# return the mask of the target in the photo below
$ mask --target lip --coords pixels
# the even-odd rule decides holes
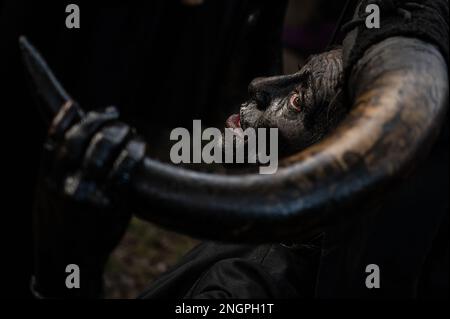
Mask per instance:
[[[241,128],[240,115],[241,114],[232,114],[226,121],[225,126],[228,128],[233,128],[233,129],[237,128]]]

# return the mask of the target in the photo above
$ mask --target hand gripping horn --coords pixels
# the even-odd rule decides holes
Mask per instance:
[[[137,216],[181,232],[208,239],[256,242],[268,241],[297,240],[314,234],[337,221],[344,220],[357,211],[356,207],[401,177],[425,154],[442,125],[448,103],[448,76],[446,64],[440,52],[433,46],[417,39],[398,37],[385,40],[370,48],[354,68],[349,79],[353,104],[350,112],[334,132],[320,142],[301,152],[283,160],[277,173],[273,175],[218,175],[188,170],[147,158],[137,166],[132,176],[129,192],[130,205],[137,209]],[[22,38],[21,44],[29,71],[38,90],[53,113],[70,99],[33,48]]]

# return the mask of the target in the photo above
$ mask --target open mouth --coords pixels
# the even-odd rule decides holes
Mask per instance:
[[[237,128],[241,128],[241,123],[240,114],[233,114],[227,119],[225,125],[227,128],[231,128],[235,129]]]

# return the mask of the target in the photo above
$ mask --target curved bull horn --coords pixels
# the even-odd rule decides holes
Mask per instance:
[[[354,106],[351,112],[332,135],[308,149],[287,159],[275,175],[255,175],[223,176],[194,172],[160,163],[147,158],[133,177],[133,188],[142,207],[140,217],[197,236],[222,240],[257,241],[286,240],[298,239],[310,235],[336,220],[347,217],[344,209],[364,198],[368,194],[403,174],[431,142],[441,127],[448,100],[448,76],[445,62],[438,50],[433,46],[416,39],[392,38],[377,45],[368,51],[355,68],[350,82],[354,85]],[[165,209],[159,210],[150,208],[157,203]]]
[[[34,87],[34,92],[37,92],[38,100],[42,103],[39,103],[45,121],[49,123],[58,112],[62,106],[74,102],[67,92],[56,78],[47,64],[36,49],[35,49],[24,35],[19,38],[19,43],[25,65],[32,80],[32,84]],[[82,113],[80,109],[80,118],[82,117]]]
[[[386,40],[370,48],[354,69],[350,80],[354,105],[351,112],[331,135],[319,143],[285,160],[275,175],[239,175],[231,176],[202,173],[188,170],[146,158],[137,166],[131,179],[130,205],[135,204],[140,217],[188,234],[211,239],[256,241],[291,240],[314,234],[332,222],[347,217],[346,209],[366,199],[367,195],[389,183],[407,171],[420,155],[424,153],[441,127],[448,101],[448,75],[445,61],[437,49],[431,45],[416,39],[399,37]]]

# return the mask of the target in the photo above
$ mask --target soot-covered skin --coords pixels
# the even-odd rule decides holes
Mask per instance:
[[[230,128],[241,128],[245,130],[249,128],[279,128],[279,151],[282,156],[305,148],[323,138],[336,124],[342,118],[346,111],[343,106],[341,89],[343,66],[341,49],[335,49],[309,58],[306,64],[295,74],[262,78],[258,78],[252,81],[249,86],[250,99],[242,105],[239,114],[231,115],[225,125]]]

